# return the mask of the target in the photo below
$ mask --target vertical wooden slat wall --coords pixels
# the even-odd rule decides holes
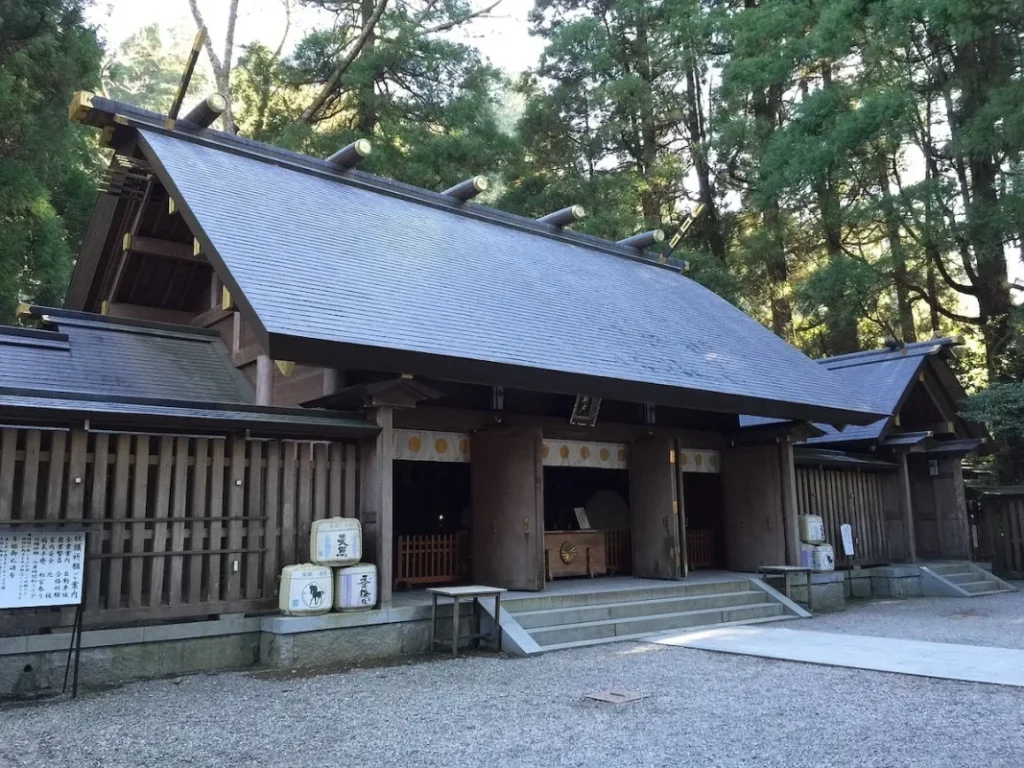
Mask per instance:
[[[878,565],[890,562],[883,481],[879,473],[809,467],[798,467],[796,473],[799,514],[820,515],[824,521],[826,542],[834,547],[837,566],[854,565]],[[855,545],[853,558],[844,557],[840,526],[845,523],[851,524]]]
[[[982,500],[985,535],[992,557],[993,570],[995,574],[1004,578],[1015,579],[1024,579],[1024,487],[1011,489],[998,495],[984,496]]]
[[[314,519],[357,515],[357,452],[352,444],[213,436],[151,435],[0,426],[0,525],[20,524],[19,531],[60,522],[81,522],[88,526],[86,574],[86,623],[114,626],[142,620],[173,620],[195,616],[273,609],[282,566],[308,560],[310,528]],[[0,611],[0,635],[18,634],[71,623],[73,609]]]

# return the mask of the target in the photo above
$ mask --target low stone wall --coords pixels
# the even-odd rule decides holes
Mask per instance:
[[[80,686],[96,688],[142,679],[247,667],[258,663],[260,650],[259,619],[235,618],[213,621],[113,630],[88,631],[83,634],[79,680]],[[47,635],[0,638],[0,697],[21,696],[62,688],[68,657],[71,633],[55,633]]]
[[[227,617],[219,620],[135,628],[87,631],[83,635],[79,680],[82,687],[100,688],[136,680],[251,667],[294,668],[358,663],[430,652],[430,607],[421,605],[353,613],[334,613],[312,617]],[[0,639],[0,698],[59,691],[62,687],[71,635],[67,632]],[[451,604],[438,607],[438,633],[444,640],[451,637]],[[460,636],[468,635],[475,626],[472,605],[463,602],[460,611]]]

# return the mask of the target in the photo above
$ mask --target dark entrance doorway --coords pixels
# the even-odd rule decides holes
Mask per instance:
[[[725,562],[724,545],[724,527],[722,486],[719,474],[682,472],[683,504],[685,515],[687,556],[689,569],[712,568],[724,567]]]
[[[421,461],[394,461],[394,522],[396,587],[421,586],[461,582],[469,576],[469,534],[471,525],[470,464]]]
[[[629,504],[629,476],[626,470],[579,467],[549,467],[544,467],[544,501],[546,570],[549,577],[618,574],[632,573],[632,564]],[[577,514],[576,509],[582,509],[588,528],[584,528]],[[574,547],[576,555],[571,560],[568,554]]]

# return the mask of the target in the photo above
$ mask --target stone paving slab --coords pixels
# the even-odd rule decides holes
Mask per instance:
[[[809,663],[964,681],[1024,687],[1024,654],[1022,650],[798,630],[755,627],[732,627],[662,635],[648,640],[659,644]]]

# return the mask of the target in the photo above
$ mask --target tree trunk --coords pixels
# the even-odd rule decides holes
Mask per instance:
[[[375,78],[371,75],[369,82],[359,86],[357,97],[358,130],[366,136],[372,136],[379,118],[376,108],[374,82]],[[369,56],[373,53],[376,42],[376,25],[374,18],[376,7],[375,0],[361,0],[360,5],[362,27],[370,30],[360,56]]]
[[[903,341],[909,343],[917,341],[917,337],[912,308],[909,297],[908,278],[905,249],[902,240],[901,224],[890,189],[890,182],[887,170],[888,157],[882,152],[878,153],[878,180],[892,265],[892,272],[897,304],[897,312],[900,331]]]
[[[765,209],[762,215],[763,225],[769,236],[771,244],[769,251],[765,254],[765,262],[771,300],[772,328],[775,334],[790,342],[794,342],[792,309],[788,297],[785,292],[789,281],[788,267],[782,230],[781,215],[777,201],[773,201]]]
[[[717,205],[710,165],[707,155],[706,117],[703,112],[703,106],[700,94],[700,81],[693,62],[687,67],[686,112],[686,123],[689,136],[690,154],[697,177],[700,202],[704,205],[702,225],[700,229],[704,234],[709,250],[724,265],[727,259],[727,246]]]

